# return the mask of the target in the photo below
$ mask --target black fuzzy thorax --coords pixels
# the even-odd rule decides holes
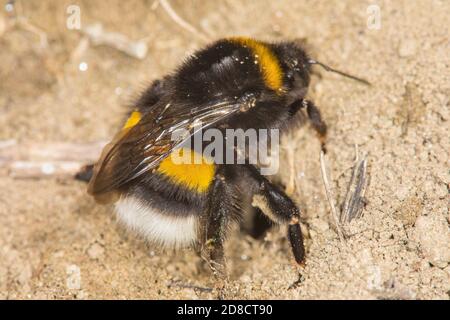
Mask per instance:
[[[226,40],[221,40],[204,49],[197,52],[186,60],[178,69],[173,77],[173,84],[175,89],[174,96],[179,99],[194,104],[201,104],[225,99],[240,98],[248,92],[259,92],[265,90],[265,85],[260,73],[258,65],[254,63],[255,59],[250,50],[238,44],[230,42]]]

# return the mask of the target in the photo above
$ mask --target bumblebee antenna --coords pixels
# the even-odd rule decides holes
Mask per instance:
[[[362,83],[369,86],[372,84],[366,80],[349,74],[330,67],[327,65],[318,61],[311,59],[310,60],[309,58],[308,63],[312,65],[314,64],[318,65],[322,67],[327,71],[336,73],[343,76],[354,80]]]

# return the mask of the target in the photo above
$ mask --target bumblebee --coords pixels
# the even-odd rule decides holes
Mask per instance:
[[[302,47],[294,42],[270,43],[243,37],[221,39],[191,55],[172,73],[154,82],[141,96],[135,104],[136,109],[130,116],[121,130],[105,148],[94,167],[87,191],[100,203],[114,203],[119,220],[145,238],[166,247],[178,247],[195,246],[216,274],[225,274],[224,243],[230,224],[244,215],[256,198],[266,209],[254,208],[276,223],[287,226],[287,234],[295,261],[300,265],[304,262],[305,252],[300,224],[300,210],[281,188],[271,182],[259,172],[257,165],[247,163],[239,164],[222,164],[205,160],[200,163],[177,164],[170,155],[180,151],[191,156],[204,157],[192,148],[179,148],[186,139],[174,140],[172,134],[176,128],[190,131],[189,140],[194,136],[194,124],[201,120],[205,127],[221,130],[230,129],[260,129],[275,128],[285,132],[292,125],[298,112],[303,109],[324,145],[327,128],[315,103],[305,99],[309,85],[312,65],[319,64],[327,69],[358,80],[363,80],[333,69],[310,58]]]

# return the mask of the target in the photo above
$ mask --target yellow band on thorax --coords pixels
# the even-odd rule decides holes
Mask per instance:
[[[255,63],[259,64],[260,71],[263,77],[265,85],[271,89],[279,93],[283,91],[283,72],[281,68],[280,64],[277,58],[269,47],[265,44],[259,41],[250,38],[244,37],[232,37],[228,40],[235,43],[237,43],[243,47],[247,47],[251,50],[255,57]]]

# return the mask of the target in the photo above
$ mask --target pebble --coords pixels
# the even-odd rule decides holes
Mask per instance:
[[[76,295],[76,299],[83,300],[83,299],[87,299],[87,294],[82,290],[81,290],[77,292]]]
[[[417,218],[414,229],[414,239],[419,243],[422,253],[427,261],[440,268],[445,268],[450,261],[450,230],[447,221],[441,214],[434,212],[427,216],[421,216]]]
[[[401,42],[398,49],[398,53],[400,57],[409,57],[415,55],[417,52],[417,43],[415,40],[411,39],[405,39],[401,41]]]
[[[448,265],[444,270],[447,274],[450,280],[450,265]]]
[[[398,187],[395,193],[398,199],[401,201],[405,200],[409,193],[409,189],[408,186],[404,185],[402,185]]]
[[[2,36],[6,30],[6,22],[4,17],[0,13],[0,36]]]
[[[329,230],[329,226],[328,222],[325,221],[321,219],[316,219],[313,225],[316,230],[321,233],[325,232]]]
[[[437,187],[435,193],[437,197],[441,199],[446,199],[444,198],[449,197],[449,191],[447,187],[448,186],[443,183]]]
[[[30,264],[24,264],[21,268],[17,278],[17,280],[22,286],[26,284],[31,280],[32,274],[32,269]]]
[[[252,279],[247,275],[243,275],[239,278],[240,282],[245,283],[251,283],[252,281]]]
[[[87,252],[88,256],[92,259],[99,259],[103,257],[105,249],[104,251],[104,247],[97,243],[93,243],[88,249]]]

